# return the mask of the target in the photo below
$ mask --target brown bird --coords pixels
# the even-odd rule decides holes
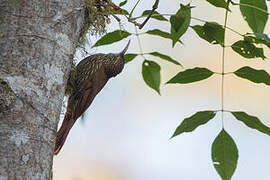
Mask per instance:
[[[90,105],[96,96],[101,90],[105,85],[110,78],[114,77],[120,73],[123,69],[125,62],[124,55],[128,48],[130,43],[130,40],[127,45],[121,53],[115,54],[98,54],[92,55],[82,60],[75,68],[70,74],[67,85],[66,92],[69,96],[67,108],[63,122],[57,134],[55,147],[54,154],[57,155],[60,151],[65,142],[65,141],[70,130],[76,121],[86,110]]]

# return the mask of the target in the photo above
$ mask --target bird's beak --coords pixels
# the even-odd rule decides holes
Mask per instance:
[[[124,55],[128,49],[128,48],[130,44],[130,40],[129,40],[127,45],[126,46],[120,53],[122,55]]]

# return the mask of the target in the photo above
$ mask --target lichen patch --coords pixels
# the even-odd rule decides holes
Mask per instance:
[[[22,145],[26,144],[28,142],[29,138],[24,132],[18,131],[14,131],[10,137],[10,140],[14,142],[18,148],[19,147]]]
[[[61,68],[56,66],[52,66],[49,64],[45,64],[44,67],[46,79],[48,79],[46,86],[48,90],[51,90],[52,86],[55,85],[60,85],[64,83],[63,76],[64,78],[64,73],[63,73]]]
[[[22,156],[22,160],[26,165],[28,161],[30,157],[30,155],[29,154],[26,154]]]
[[[71,52],[72,48],[73,50],[72,45],[72,43],[68,36],[65,34],[61,33],[57,33],[55,36],[56,40],[58,44],[62,49],[63,47],[66,52]]]
[[[42,91],[41,91],[39,86],[35,85],[35,83],[31,81],[35,81],[33,80],[29,80],[29,79],[22,76],[7,76],[6,79],[7,80],[10,87],[16,94],[20,94],[22,90],[28,96],[32,95],[33,91],[40,97],[43,95]]]

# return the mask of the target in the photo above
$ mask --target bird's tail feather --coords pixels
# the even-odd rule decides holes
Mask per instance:
[[[60,151],[64,144],[66,140],[67,136],[75,121],[72,119],[70,115],[66,115],[60,128],[57,133],[56,142],[55,144],[54,155],[57,155]]]

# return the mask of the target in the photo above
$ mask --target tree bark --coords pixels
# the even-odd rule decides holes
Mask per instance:
[[[52,175],[53,152],[55,143],[55,138],[58,120],[60,115],[66,81],[79,37],[80,30],[84,23],[84,11],[82,8],[82,1],[76,0],[1,0],[0,7],[0,143],[0,180],[28,179],[51,179]]]

